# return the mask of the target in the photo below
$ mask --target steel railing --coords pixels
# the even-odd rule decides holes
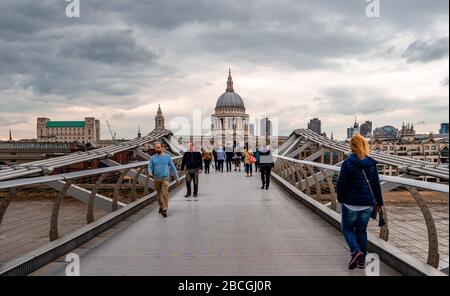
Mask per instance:
[[[147,171],[148,161],[142,161],[128,164],[62,174],[12,180],[0,182],[0,193],[3,193],[3,198],[0,198],[0,230],[2,229],[7,211],[12,201],[22,193],[25,193],[34,197],[45,196],[50,191],[54,192],[51,209],[50,225],[48,236],[50,242],[54,241],[62,237],[58,227],[60,217],[61,207],[64,200],[73,190],[77,190],[82,193],[87,191],[88,198],[83,200],[86,205],[86,213],[84,225],[92,223],[96,220],[94,215],[96,202],[101,198],[109,206],[109,212],[114,212],[121,208],[125,208],[130,204],[139,199],[149,195],[154,189],[153,180],[148,176]],[[177,168],[180,177],[184,178],[183,174],[180,170],[182,156],[178,156],[172,158]],[[111,198],[103,196],[98,193],[101,188],[106,186],[111,194]],[[61,186],[56,189],[48,185],[59,182]],[[124,198],[121,194],[127,196],[128,204],[119,200]],[[143,194],[138,197],[137,190],[139,186],[139,192]],[[87,189],[82,186],[91,187]]]
[[[309,196],[320,202],[325,203],[332,209],[339,213],[336,189],[337,178],[340,171],[340,167],[335,165],[330,165],[314,162],[300,160],[278,155],[274,155],[276,160],[273,172]],[[434,218],[426,200],[421,192],[428,191],[446,194],[447,202],[448,202],[449,185],[445,184],[435,183],[399,177],[380,175],[380,181],[382,185],[391,184],[395,187],[401,188],[412,196],[420,210],[424,219],[427,234],[428,248],[426,256],[428,264],[436,268],[439,266],[441,254],[448,257],[448,244],[446,250],[439,251],[439,237]],[[389,229],[388,215],[389,206],[385,205],[384,218],[386,222],[385,226],[381,227],[379,233],[379,237],[388,242],[390,232],[398,233],[398,229]],[[440,236],[442,240],[448,239],[448,211],[447,213],[447,231]],[[323,197],[325,191],[326,193],[326,199]],[[406,238],[406,240],[411,239],[415,238]]]

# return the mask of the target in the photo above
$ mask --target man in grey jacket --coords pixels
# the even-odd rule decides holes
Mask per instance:
[[[260,157],[260,168],[262,185],[261,189],[265,189],[268,190],[270,183],[270,181],[271,171],[274,166],[274,162],[271,150],[270,143],[266,143],[266,145],[259,151]]]

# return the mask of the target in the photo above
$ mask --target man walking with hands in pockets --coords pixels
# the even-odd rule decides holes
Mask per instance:
[[[159,206],[159,212],[163,217],[167,217],[168,203],[169,187],[170,169],[179,183],[179,177],[175,166],[171,157],[164,153],[164,149],[161,143],[156,143],[155,148],[156,154],[152,156],[149,161],[148,170],[148,176],[154,179],[154,187],[157,192],[157,199]]]
[[[199,174],[202,172],[203,166],[202,156],[200,152],[194,150],[194,146],[193,143],[189,143],[189,151],[184,153],[181,165],[181,171],[184,171],[185,167],[187,169],[186,174],[186,182],[187,192],[185,196],[190,202],[192,193],[191,188],[191,183],[193,180],[194,186],[194,200],[197,201],[198,192]]]

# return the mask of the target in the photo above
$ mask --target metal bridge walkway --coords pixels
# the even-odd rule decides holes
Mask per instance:
[[[164,276],[211,275],[262,275],[364,275],[364,270],[349,271],[346,266],[349,258],[347,246],[340,232],[294,199],[276,183],[272,182],[270,190],[260,190],[259,172],[251,178],[247,178],[241,173],[231,173],[214,173],[200,175],[200,188],[199,201],[188,202],[184,197],[185,189],[183,184],[172,191],[167,219],[159,215],[155,203],[118,224],[74,251],[80,255],[80,267],[81,275],[160,275]],[[63,257],[32,273],[35,275],[64,275],[67,264]],[[381,264],[381,275],[398,275],[391,267]]]

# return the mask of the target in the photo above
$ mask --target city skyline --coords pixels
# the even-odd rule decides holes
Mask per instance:
[[[79,120],[89,115],[101,121],[103,138],[107,138],[106,120],[111,122],[119,138],[135,138],[139,125],[144,133],[153,129],[153,116],[158,104],[162,105],[167,119],[181,117],[192,118],[193,109],[201,109],[205,119],[212,113],[216,99],[224,90],[224,75],[230,66],[249,113],[256,118],[275,117],[279,119],[280,135],[289,135],[294,129],[306,127],[310,119],[317,117],[322,120],[322,131],[340,140],[346,138],[346,128],[352,124],[356,115],[361,122],[371,120],[374,127],[389,125],[400,127],[402,122],[426,122],[415,129],[419,133],[437,132],[441,123],[448,121],[448,1],[382,1],[381,18],[370,19],[365,14],[366,1],[353,0],[338,4],[332,1],[303,2],[288,0],[277,2],[265,1],[240,3],[236,1],[216,1],[215,5],[193,0],[188,6],[184,1],[176,1],[145,4],[131,1],[109,1],[83,2],[80,19],[70,19],[65,16],[65,2],[53,0],[42,3],[34,1],[1,1],[0,10],[0,57],[0,140],[8,140],[10,128],[14,139],[35,138],[35,121],[37,117],[47,117],[56,120]],[[158,11],[173,16],[162,18]]]

